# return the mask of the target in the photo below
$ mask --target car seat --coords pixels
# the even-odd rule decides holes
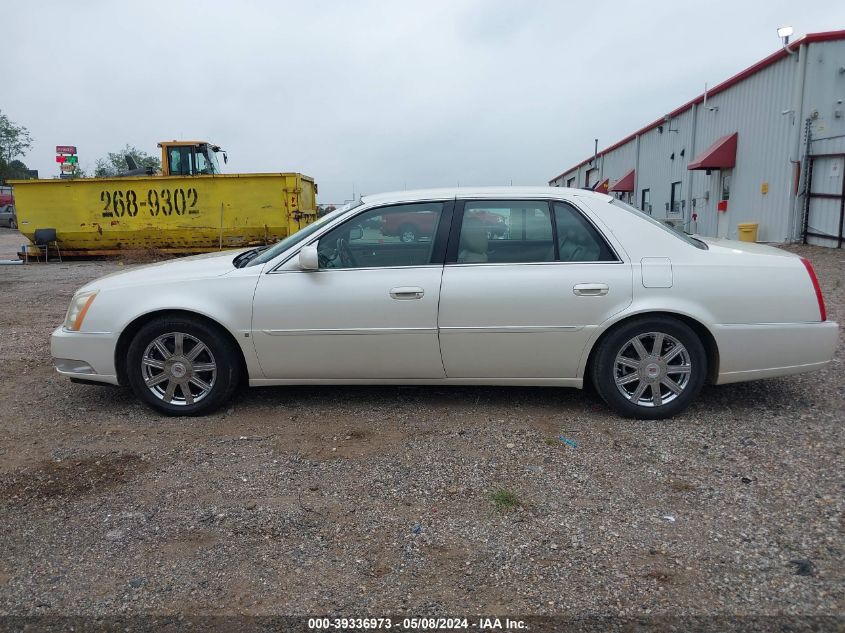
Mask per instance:
[[[461,236],[458,257],[458,263],[484,263],[488,262],[488,232],[486,227],[476,218],[469,217],[464,219],[461,231]]]

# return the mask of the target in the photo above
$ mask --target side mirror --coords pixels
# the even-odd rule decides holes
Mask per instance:
[[[360,225],[354,227],[350,229],[349,236],[350,241],[363,239],[364,234],[363,229]]]
[[[305,245],[299,252],[298,261],[300,269],[304,271],[314,271],[319,270],[319,257],[317,244]]]

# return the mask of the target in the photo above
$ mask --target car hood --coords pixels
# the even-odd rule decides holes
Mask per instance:
[[[115,272],[97,279],[83,286],[80,291],[111,288],[195,279],[200,279],[224,275],[236,269],[233,263],[234,258],[240,253],[251,249],[237,249],[192,256],[167,261],[135,266],[123,271]]]
[[[696,235],[695,238],[705,242],[708,246],[710,251],[725,253],[776,256],[794,258],[799,256],[795,254],[769,245],[717,238],[704,237]]]

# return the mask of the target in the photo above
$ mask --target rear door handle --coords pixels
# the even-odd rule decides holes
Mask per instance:
[[[603,296],[608,294],[609,288],[608,284],[594,283],[584,283],[580,284],[576,284],[573,288],[573,293],[578,296]]]
[[[421,299],[424,295],[424,289],[420,287],[395,287],[390,290],[390,296],[396,300],[408,300]]]

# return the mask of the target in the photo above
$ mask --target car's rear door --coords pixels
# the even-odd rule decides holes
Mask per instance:
[[[566,201],[518,200],[459,200],[456,205],[447,260],[443,275],[438,323],[441,351],[447,378],[468,378],[575,379],[583,350],[595,327],[630,304],[632,295],[632,270],[581,209]],[[492,234],[476,216],[484,213],[500,213],[509,229],[502,236]]]

